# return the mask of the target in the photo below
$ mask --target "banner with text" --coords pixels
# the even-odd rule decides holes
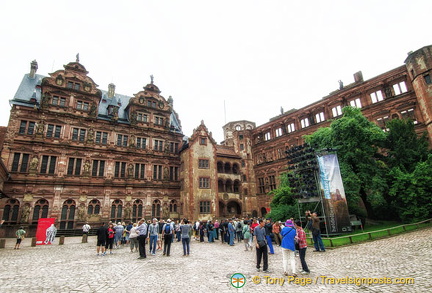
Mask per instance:
[[[338,159],[336,154],[328,154],[326,155],[318,156],[319,167],[320,171],[320,183],[323,195],[324,195],[324,206],[326,217],[326,221],[329,233],[339,233],[351,231],[351,227],[345,193],[339,166]]]

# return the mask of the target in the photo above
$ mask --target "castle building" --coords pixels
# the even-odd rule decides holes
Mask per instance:
[[[268,193],[278,187],[280,175],[286,171],[287,163],[285,151],[292,146],[303,144],[303,136],[330,125],[331,121],[341,116],[343,107],[349,105],[360,108],[365,116],[387,132],[386,123],[392,119],[412,118],[419,134],[426,132],[431,143],[432,135],[432,46],[427,46],[414,52],[410,52],[403,65],[365,81],[361,72],[354,73],[354,82],[344,86],[341,81],[339,89],[317,101],[300,109],[292,109],[270,119],[267,123],[257,126],[251,121],[232,121],[223,126],[224,141],[218,144],[203,122],[186,139],[182,131],[179,115],[174,111],[172,98],[165,99],[153,80],[141,90],[131,96],[116,93],[114,84],[110,84],[107,91],[99,89],[82,64],[77,60],[46,76],[37,74],[37,61],[32,61],[29,73],[25,75],[11,103],[11,113],[8,126],[0,128],[1,161],[0,166],[0,217],[6,221],[2,233],[10,236],[15,225],[25,225],[33,232],[39,218],[56,218],[59,229],[79,229],[86,221],[95,224],[108,221],[136,221],[141,218],[163,218],[201,220],[230,217],[263,216],[269,212],[271,197]]]

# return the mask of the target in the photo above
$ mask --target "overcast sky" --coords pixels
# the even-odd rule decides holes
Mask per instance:
[[[0,5],[0,126],[7,126],[9,118],[9,100],[13,98],[24,74],[30,71],[30,62],[36,58],[39,66],[38,73],[44,75],[62,69],[63,65],[75,60],[76,53],[80,53],[80,62],[89,71],[89,75],[104,91],[112,81],[116,86],[116,92],[132,96],[150,82],[150,75],[154,75],[154,81],[166,99],[171,95],[174,100],[174,109],[178,112],[185,135],[190,136],[202,119],[218,143],[223,140],[222,126],[229,121],[249,120],[261,125],[280,113],[281,106],[286,111],[293,108],[300,108],[320,99],[338,88],[338,79],[347,84],[353,82],[353,73],[361,70],[365,80],[404,64],[407,53],[432,44],[431,20],[432,0],[388,1],[333,1],[247,0],[191,1],[187,0],[121,1],[21,1],[2,1]]]

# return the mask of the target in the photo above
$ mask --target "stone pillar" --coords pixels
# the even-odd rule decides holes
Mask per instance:
[[[59,243],[59,245],[64,245],[65,236],[60,236]]]
[[[7,239],[0,239],[0,249],[3,248],[5,248],[6,240]]]

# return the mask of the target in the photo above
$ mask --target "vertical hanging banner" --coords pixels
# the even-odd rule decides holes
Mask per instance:
[[[328,154],[326,155],[318,156],[318,160],[320,172],[320,183],[324,198],[324,206],[326,217],[326,221],[329,233],[342,233],[351,231],[351,226],[346,198],[337,156],[336,154]]]
[[[55,218],[41,218],[38,220],[38,224],[36,232],[36,244],[39,245],[43,245],[50,244],[55,241],[54,240],[57,232],[57,228],[55,226]]]

